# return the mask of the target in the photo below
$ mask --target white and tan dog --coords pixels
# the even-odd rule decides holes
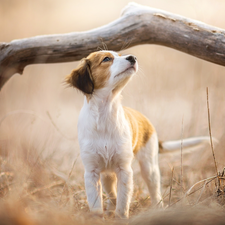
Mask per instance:
[[[88,203],[91,211],[98,214],[103,214],[102,197],[102,186],[108,197],[107,210],[112,211],[116,209],[116,217],[125,218],[129,216],[129,207],[132,195],[133,187],[133,172],[131,166],[132,161],[135,155],[139,162],[142,175],[148,187],[150,194],[152,203],[162,205],[162,199],[160,187],[160,173],[158,163],[159,144],[156,131],[147,118],[140,113],[132,109],[122,106],[121,101],[121,92],[127,83],[138,70],[138,64],[135,56],[129,55],[123,56],[112,51],[99,51],[91,54],[82,60],[78,67],[69,75],[65,78],[67,83],[83,92],[85,96],[83,108],[80,113],[78,124],[78,134],[81,156],[85,169],[85,185]],[[203,137],[188,140],[184,140],[183,144],[188,145],[197,144],[207,138]],[[160,143],[160,147],[174,148],[179,142]]]

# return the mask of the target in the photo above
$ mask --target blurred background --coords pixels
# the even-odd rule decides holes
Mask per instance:
[[[78,62],[71,63],[45,64],[27,66],[22,76],[14,75],[4,86],[0,92],[0,141],[1,171],[12,172],[12,178],[16,184],[17,193],[24,193],[24,190],[30,190],[53,181],[53,175],[65,180],[71,179],[73,190],[83,191],[83,169],[80,157],[77,136],[77,123],[79,112],[83,103],[83,95],[73,88],[66,88],[63,84],[64,77],[76,67]],[[130,48],[121,52],[123,54],[134,54],[138,59],[140,69],[138,73],[123,91],[123,104],[139,111],[148,117],[155,127],[160,140],[171,140],[195,136],[201,136],[208,135],[208,124],[206,87],[209,87],[209,98],[212,135],[219,140],[219,144],[214,148],[219,170],[224,167],[225,157],[224,151],[225,135],[225,68],[196,58],[175,50],[160,46],[152,45],[144,45]],[[105,1],[101,0],[90,1],[86,0],[0,0],[0,42],[9,42],[16,39],[28,38],[37,35],[58,34],[85,31],[104,25],[118,18],[122,9],[128,4],[128,0]],[[221,0],[136,0],[137,3],[164,10],[204,22],[211,25],[225,29],[225,19],[224,15],[225,1]],[[186,188],[195,182],[208,176],[215,175],[215,169],[210,147],[207,146],[199,151],[183,156],[184,177]],[[167,191],[171,174],[171,168],[177,166],[177,173],[179,175],[180,155],[161,156],[161,164],[163,191]],[[140,171],[135,169],[135,194],[140,193],[147,196],[147,190],[139,175]],[[79,200],[86,208],[84,193],[80,191]],[[4,196],[9,190],[10,180],[7,176],[7,188],[0,194]],[[58,192],[63,196],[62,187]],[[96,46],[96,50],[101,46]]]

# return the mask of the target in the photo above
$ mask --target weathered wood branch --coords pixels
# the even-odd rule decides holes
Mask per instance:
[[[164,11],[132,3],[125,7],[120,18],[106,25],[89,31],[64,34],[39,36],[20,40],[15,40],[9,43],[0,43],[0,89],[8,79],[16,73],[22,73],[26,65],[42,63],[53,63],[75,61],[87,56],[90,52],[95,51],[104,43],[109,49],[117,51],[140,44],[156,44],[170,47],[197,57],[220,65],[225,66],[225,30],[207,25],[198,21],[190,19]]]

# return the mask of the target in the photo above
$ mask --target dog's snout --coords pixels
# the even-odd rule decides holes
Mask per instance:
[[[136,63],[136,59],[137,60],[135,56],[130,55],[125,59],[127,60],[132,64],[130,65],[134,65]]]

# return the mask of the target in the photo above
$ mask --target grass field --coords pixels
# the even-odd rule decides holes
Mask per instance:
[[[9,80],[0,92],[0,224],[95,224],[116,223],[112,219],[105,217],[104,221],[98,218],[93,217],[89,212],[84,189],[83,168],[79,154],[79,149],[77,137],[77,120],[83,101],[83,96],[74,89],[66,88],[63,84],[63,79],[70,71],[76,67],[77,62],[71,63],[26,66],[23,76],[15,75]],[[154,125],[161,140],[168,140],[179,139],[188,137],[209,135],[206,87],[209,91],[209,105],[212,135],[220,141],[214,148],[218,171],[222,173],[225,163],[225,68],[168,48],[153,45],[135,46],[121,53],[131,53],[137,56],[139,62],[140,70],[123,92],[123,104],[141,112],[149,118]],[[216,171],[210,145],[206,145],[202,148],[189,154],[184,154],[181,161],[180,152],[173,154],[165,154],[160,156],[160,166],[162,178],[162,191],[166,208],[159,210],[152,206],[145,184],[141,177],[137,162],[134,160],[134,193],[130,210],[129,224],[224,224],[225,218],[225,177],[220,178],[220,187],[216,178]],[[121,0],[112,1],[44,0],[0,0],[0,42],[8,42],[12,40],[46,34],[62,33],[88,30],[106,24],[119,17],[121,9],[130,1]],[[170,0],[146,1],[137,0],[138,3],[165,10],[207,23],[214,26],[225,28],[225,19],[224,14],[225,2],[221,0]]]

